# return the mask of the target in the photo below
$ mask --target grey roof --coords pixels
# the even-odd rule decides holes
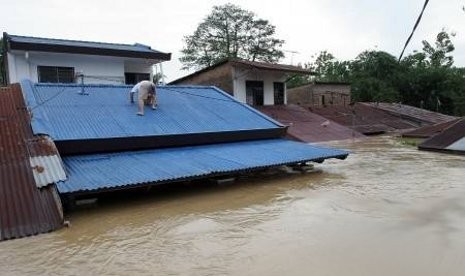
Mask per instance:
[[[140,55],[133,57],[154,58],[166,60],[170,60],[171,54],[169,53],[164,53],[154,49],[149,46],[138,43],[130,44],[111,43],[87,41],[58,39],[52,38],[46,38],[27,36],[13,35],[4,33],[4,39],[7,40],[9,49],[46,51],[49,52],[66,52],[90,54],[94,54],[122,56],[126,56],[130,57],[135,54]]]

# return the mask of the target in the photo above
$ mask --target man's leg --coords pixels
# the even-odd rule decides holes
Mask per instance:
[[[138,111],[137,115],[139,115],[143,116],[144,114],[144,101],[143,99],[139,99],[138,102]]]
[[[131,91],[130,94],[130,103],[134,103],[134,92]]]

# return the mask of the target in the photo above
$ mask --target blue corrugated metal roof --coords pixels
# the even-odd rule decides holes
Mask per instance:
[[[153,49],[148,46],[139,43],[131,44],[108,43],[87,41],[58,39],[47,38],[13,35],[8,35],[9,40],[15,42],[37,44],[78,47],[94,48],[114,50],[129,51],[143,52],[154,53],[162,53],[158,51]]]
[[[108,138],[117,138],[196,133],[278,128],[283,127],[279,123],[246,105],[239,102],[229,95],[213,87],[199,86],[161,86],[157,88],[158,109],[154,111],[147,107],[145,116],[136,116],[137,104],[131,104],[128,97],[131,86],[123,85],[84,85],[86,95],[80,94],[81,86],[74,84],[34,84],[28,80],[20,83],[27,102],[33,114],[32,127],[35,134],[48,134],[55,141]]]
[[[60,193],[69,193],[108,189],[151,183],[174,181],[188,178],[205,176],[220,173],[228,173],[237,171],[261,168],[308,161],[320,161],[330,158],[345,158],[348,153],[342,150],[330,149],[282,139],[264,140],[174,148],[129,152],[124,152],[65,157],[63,160],[68,173],[68,180],[57,184]]]

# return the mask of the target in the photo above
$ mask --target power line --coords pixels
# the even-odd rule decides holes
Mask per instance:
[[[408,45],[412,37],[420,22],[427,5],[428,5],[429,1],[430,0],[425,0],[425,2],[420,14],[419,15],[414,26],[410,35],[407,40],[399,57],[398,61],[400,62],[404,53],[404,52]]]

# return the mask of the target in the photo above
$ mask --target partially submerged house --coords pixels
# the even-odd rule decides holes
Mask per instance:
[[[287,94],[288,104],[293,104],[314,107],[343,106],[348,106],[351,102],[351,84],[344,82],[331,82],[315,81],[304,85],[288,89]]]
[[[3,33],[5,68],[8,84],[18,82],[23,79],[27,79],[41,83],[73,83],[77,82],[115,84],[133,84],[139,81],[152,79],[154,71],[152,67],[158,64],[162,72],[161,62],[171,60],[171,54],[158,51],[140,43],[130,44],[108,43],[73,40],[43,38],[14,35]]]
[[[241,102],[250,105],[290,128],[287,133],[290,138],[300,141],[307,142],[316,142],[345,139],[357,138],[363,136],[346,127],[333,122],[329,124],[328,120],[297,106],[288,106],[288,95],[287,82],[294,77],[300,75],[308,75],[313,74],[310,70],[295,66],[261,62],[255,62],[238,59],[229,59],[181,78],[170,83],[171,85],[180,84],[211,85],[219,87]]]
[[[386,103],[355,103],[348,106],[306,107],[311,111],[331,120],[338,122],[338,123],[351,128],[366,135],[372,135],[393,132],[403,132],[412,130],[420,127],[433,125],[437,123],[446,122],[456,119],[456,117],[446,115],[418,108],[412,106]]]
[[[426,150],[458,154],[465,155],[465,118],[456,121],[448,127],[441,132],[427,139],[417,146],[421,150]]]
[[[271,63],[250,61],[239,59],[228,59],[173,81],[168,84],[177,85],[183,84],[196,85],[206,85],[218,87],[232,96],[242,103],[246,103],[252,106],[275,105],[282,105],[287,103],[286,90],[286,82],[290,79],[297,75],[308,75],[313,73],[309,70],[295,66]]]
[[[157,90],[159,109],[147,111],[144,117],[136,116],[136,106],[128,102],[128,93],[131,87],[126,85],[102,85],[44,84],[23,81],[21,85],[28,106],[32,111],[31,123],[34,134],[48,135],[54,142],[62,157],[67,174],[67,180],[58,182],[57,187],[61,195],[79,195],[180,181],[242,172],[289,164],[294,164],[312,161],[321,162],[328,158],[345,158],[348,153],[344,151],[313,146],[284,139],[287,128],[281,124],[216,88],[208,86],[160,86]]]

